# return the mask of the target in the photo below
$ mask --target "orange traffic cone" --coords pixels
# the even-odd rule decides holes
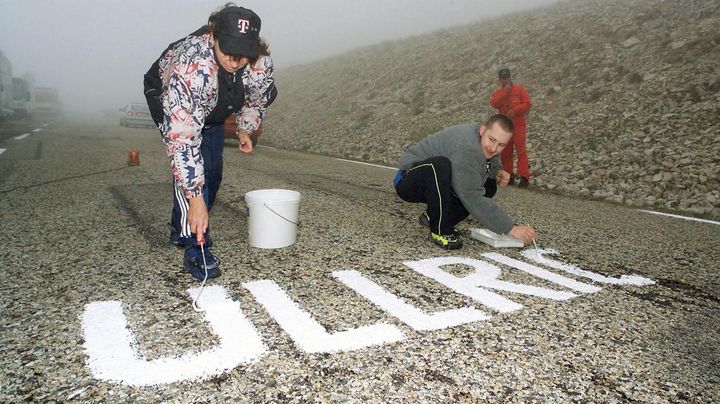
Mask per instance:
[[[130,166],[135,166],[140,165],[139,154],[138,150],[132,149],[131,149],[128,156],[128,160],[127,164]]]

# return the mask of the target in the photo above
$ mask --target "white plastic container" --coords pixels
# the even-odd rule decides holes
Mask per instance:
[[[272,249],[290,246],[296,242],[299,212],[299,206],[301,194],[297,191],[278,189],[253,190],[245,194],[245,200],[247,205],[249,241],[250,245],[257,248]]]

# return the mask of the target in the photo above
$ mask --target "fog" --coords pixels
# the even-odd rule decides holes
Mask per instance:
[[[118,108],[128,101],[144,101],[142,93],[142,76],[169,43],[181,38],[205,24],[210,13],[225,2],[221,1],[133,0],[120,1],[112,0],[0,0],[0,49],[11,62],[14,76],[32,75],[37,86],[57,87],[66,112],[92,114]],[[517,11],[549,5],[557,0],[519,0],[510,2],[498,0],[339,0],[266,1],[236,1],[236,4],[253,9],[263,20],[261,35],[269,42],[276,69],[302,63],[309,63],[362,46],[430,32],[442,28],[470,23]]]

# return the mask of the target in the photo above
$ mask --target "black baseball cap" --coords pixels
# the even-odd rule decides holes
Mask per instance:
[[[509,78],[511,77],[510,70],[507,68],[502,68],[498,70],[498,77],[501,78]]]
[[[234,55],[240,55],[252,58],[256,56],[259,42],[259,36],[261,25],[261,19],[252,10],[241,7],[233,6],[221,10],[218,14],[214,30],[214,36],[218,42],[220,50],[224,53]]]

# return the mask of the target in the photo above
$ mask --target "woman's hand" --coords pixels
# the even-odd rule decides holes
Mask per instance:
[[[237,134],[239,142],[239,148],[238,148],[241,153],[251,153],[253,150],[253,145],[250,136],[246,131],[240,130]]]
[[[191,233],[195,233],[198,244],[205,244],[204,236],[209,224],[209,217],[207,207],[202,195],[193,197],[188,200],[189,204],[188,220]]]

